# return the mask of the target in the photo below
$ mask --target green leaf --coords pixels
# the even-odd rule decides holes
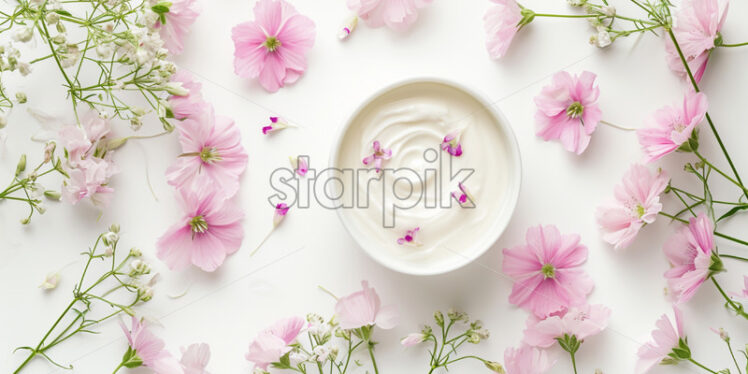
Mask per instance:
[[[65,10],[61,9],[57,9],[52,11],[56,12],[55,13],[66,16],[71,16],[73,15],[69,12]]]
[[[716,222],[718,222],[722,220],[730,217],[743,210],[747,210],[748,208],[748,204],[743,204],[745,205],[739,205],[734,207],[724,214],[718,218]]]

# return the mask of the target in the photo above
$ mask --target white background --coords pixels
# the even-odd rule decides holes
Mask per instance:
[[[61,203],[48,203],[48,212],[25,227],[19,224],[27,209],[16,202],[0,202],[0,285],[2,292],[0,343],[0,369],[11,372],[26,355],[11,352],[17,345],[35,345],[67,302],[81,266],[79,254],[113,221],[122,225],[122,247],[139,246],[162,277],[154,299],[138,309],[139,313],[159,320],[165,328],[157,330],[173,352],[192,342],[209,342],[214,355],[209,367],[213,373],[248,373],[251,366],[243,357],[254,334],[280,317],[317,312],[330,316],[334,300],[316,289],[320,284],[340,295],[358,290],[360,280],[369,280],[386,304],[398,304],[403,318],[397,329],[375,333],[380,373],[426,372],[428,358],[424,347],[402,349],[397,340],[430,320],[434,310],[455,307],[483,320],[492,334],[488,342],[462,350],[502,362],[504,348],[519,345],[527,313],[507,303],[512,283],[500,273],[503,248],[523,243],[525,230],[533,224],[556,224],[564,233],[579,233],[590,252],[585,267],[597,284],[589,302],[602,303],[614,310],[608,329],[584,343],[578,354],[578,372],[632,373],[638,346],[647,340],[657,318],[671,309],[663,294],[667,263],[660,246],[678,226],[661,219],[645,229],[629,249],[618,253],[602,241],[593,217],[595,207],[612,197],[612,190],[630,164],[643,158],[634,134],[601,125],[582,157],[567,152],[556,142],[545,143],[534,135],[533,98],[556,70],[596,72],[601,90],[600,105],[606,120],[628,127],[640,127],[647,115],[660,106],[680,101],[686,86],[666,68],[662,39],[650,34],[636,44],[633,36],[601,51],[586,42],[593,30],[582,20],[538,19],[520,32],[503,61],[490,61],[484,47],[483,16],[489,1],[437,0],[421,13],[418,21],[407,34],[361,26],[345,44],[336,39],[337,30],[349,14],[342,0],[292,1],[299,11],[317,23],[317,40],[309,55],[309,69],[298,83],[269,95],[257,83],[244,81],[233,74],[233,46],[229,31],[237,23],[251,19],[252,0],[202,1],[203,10],[186,43],[186,52],[175,61],[201,78],[205,97],[215,105],[216,112],[236,119],[250,158],[238,199],[246,213],[244,245],[216,273],[198,271],[170,272],[155,256],[154,242],[180,215],[163,174],[179,152],[176,136],[128,144],[114,156],[123,171],[112,179],[116,200],[102,215],[87,202],[74,207]],[[377,89],[398,80],[424,75],[451,79],[484,93],[509,119],[520,143],[524,172],[520,199],[512,222],[500,240],[482,257],[464,268],[442,276],[416,277],[395,273],[375,263],[362,252],[341,225],[335,212],[318,207],[292,211],[260,253],[252,258],[248,255],[270,228],[272,211],[265,199],[272,193],[267,180],[272,169],[288,166],[288,155],[310,154],[312,167],[325,168],[335,133],[358,104]],[[711,113],[743,175],[748,176],[748,155],[745,107],[748,98],[747,49],[719,49],[712,57],[702,86],[709,97]],[[712,285],[707,283],[683,309],[693,356],[714,369],[734,368],[723,343],[709,328],[726,327],[738,348],[748,341],[747,323],[729,315]],[[115,322],[102,326],[100,335],[79,336],[49,352],[57,361],[73,364],[77,373],[111,372],[127,347]],[[12,78],[8,87],[28,92],[29,106],[70,119],[71,113],[55,71],[48,64],[23,80]],[[11,114],[6,144],[0,148],[0,176],[9,181],[20,153],[27,152],[31,165],[41,158],[41,146],[28,140],[39,128],[21,105]],[[725,42],[736,43],[748,40],[747,3],[734,1],[723,32]],[[264,138],[259,130],[269,115],[283,115],[304,127]],[[674,155],[660,164],[673,175],[675,183],[698,192],[699,183],[680,172],[687,155]],[[718,277],[726,290],[739,291],[746,266],[726,259],[729,272]],[[564,1],[535,1],[524,4],[538,12],[572,12]],[[63,269],[60,287],[51,293],[37,289],[46,274],[77,260]],[[706,127],[702,133],[703,153],[726,166]],[[720,229],[746,239],[745,220],[736,219]],[[25,372],[32,373],[63,372],[38,359]],[[453,366],[453,373],[471,373],[486,370],[476,363]],[[655,368],[654,373],[679,373],[697,369],[686,365]],[[561,354],[553,373],[570,373],[570,359]],[[721,242],[721,251],[745,255],[748,249]],[[641,16],[628,2],[618,1],[621,14]],[[167,297],[192,284],[186,296],[175,301]],[[143,127],[143,134],[161,130],[154,120]],[[722,197],[735,199],[735,191],[722,184]],[[666,211],[679,210],[678,202],[666,197]],[[149,175],[157,201],[150,192],[145,176]],[[127,124],[117,124],[118,131],[127,134]]]

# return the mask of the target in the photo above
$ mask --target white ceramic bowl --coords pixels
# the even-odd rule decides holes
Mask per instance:
[[[432,275],[445,273],[459,268],[473,261],[487,251],[499,238],[507,226],[514,212],[519,195],[521,180],[521,162],[519,148],[514,133],[505,116],[490,102],[474,91],[460,84],[437,78],[415,78],[392,84],[376,92],[359,106],[340,130],[331,153],[330,168],[339,168],[341,163],[339,159],[346,135],[361,113],[377,99],[407,86],[423,84],[442,85],[468,95],[482,107],[497,126],[504,139],[503,145],[507,176],[504,188],[504,196],[494,208],[497,213],[493,215],[490,229],[485,230],[471,240],[471,244],[457,252],[450,253],[449,260],[436,263],[414,263],[377,248],[378,244],[356,225],[349,215],[349,209],[337,208],[338,215],[346,229],[363,250],[376,261],[388,268],[403,273],[417,275]],[[332,185],[329,196],[341,196],[340,191]]]

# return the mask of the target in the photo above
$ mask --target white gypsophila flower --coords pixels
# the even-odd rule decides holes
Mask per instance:
[[[16,31],[14,35],[14,39],[17,41],[22,42],[27,42],[31,40],[33,36],[33,29],[30,27],[19,27]]]
[[[60,17],[60,16],[58,13],[54,12],[49,12],[51,13],[47,13],[47,14],[45,17],[46,22],[50,25],[54,25],[55,24],[59,21]]]
[[[601,12],[607,16],[611,17],[615,16],[616,12],[616,8],[614,6],[610,5],[606,5],[601,7]]]
[[[572,6],[580,6],[584,5],[587,1],[588,0],[567,0],[567,3]]]
[[[42,202],[40,202],[35,205],[35,207],[36,209],[39,214],[45,214],[47,210],[46,207],[46,205]]]
[[[61,54],[62,58],[60,62],[63,68],[68,68],[74,66],[78,61],[81,55],[81,52],[77,45],[73,44],[68,44],[66,52]]]
[[[596,39],[595,45],[600,48],[604,48],[610,45],[612,42],[609,31],[603,27],[598,27],[598,33]]]
[[[102,239],[105,245],[109,246],[113,244],[119,240],[119,235],[116,233],[111,231],[106,233],[102,236]]]
[[[44,290],[50,290],[54,289],[58,286],[60,277],[61,276],[57,273],[51,273],[47,274],[44,280],[44,281],[38,286]]]
[[[26,76],[30,74],[31,72],[31,65],[27,62],[20,62],[17,64],[17,68],[19,72],[22,76]]]
[[[168,82],[164,87],[165,90],[170,94],[176,96],[185,96],[189,94],[189,90],[183,87],[181,82]]]
[[[300,363],[307,361],[309,357],[301,352],[294,352],[296,351],[289,353],[289,359],[291,364],[295,366],[299,364]]]
[[[326,361],[332,352],[334,350],[327,344],[323,345],[321,345],[314,348],[313,352],[315,361],[322,362]]]
[[[140,259],[136,259],[131,262],[130,265],[131,270],[131,274],[135,275],[146,274],[150,272],[150,268],[148,264]]]
[[[100,43],[96,48],[96,52],[98,56],[98,57],[103,58],[102,59],[111,57],[114,51],[114,47],[112,43]]]
[[[103,254],[106,257],[111,257],[114,253],[114,249],[111,247],[106,247]]]

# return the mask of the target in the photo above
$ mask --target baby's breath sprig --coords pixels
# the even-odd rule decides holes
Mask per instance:
[[[73,298],[36,345],[19,347],[15,351],[24,350],[30,354],[13,373],[20,373],[35,357],[42,357],[54,365],[66,369],[72,369],[72,365],[65,366],[53,360],[49,355],[50,349],[79,334],[93,334],[97,325],[122,313],[133,315],[133,307],[140,303],[150,300],[153,295],[152,288],[155,276],[150,281],[144,282],[142,277],[150,272],[150,267],[141,259],[142,253],[133,247],[123,258],[118,257],[119,226],[113,224],[108,231],[99,235],[93,247],[82,253],[87,259],[79,280],[73,289]],[[93,271],[102,271],[97,275],[93,275]]]
[[[61,159],[56,157],[54,153],[56,146],[54,142],[45,144],[43,160],[31,170],[27,172],[27,158],[25,154],[20,157],[13,177],[10,184],[2,191],[0,191],[0,202],[5,201],[18,201],[28,204],[29,208],[29,215],[21,219],[21,223],[28,224],[35,212],[42,214],[47,210],[44,204],[44,199],[55,200],[60,200],[60,192],[53,190],[46,190],[39,181],[40,178],[50,174],[58,173],[65,176]],[[47,165],[46,170],[42,169]]]
[[[408,346],[430,342],[434,345],[429,350],[430,361],[428,373],[432,373],[441,368],[448,370],[451,365],[463,360],[478,360],[491,371],[497,373],[505,373],[502,365],[497,362],[489,360],[473,355],[467,355],[461,356],[457,351],[464,343],[477,344],[489,337],[489,332],[484,327],[480,320],[471,320],[466,313],[450,309],[445,316],[443,312],[437,310],[434,314],[434,319],[436,326],[436,334],[432,327],[427,325],[418,333],[411,334],[402,340],[403,345]],[[460,334],[455,334],[455,329],[462,330]]]
[[[57,66],[76,116],[80,104],[131,123],[134,129],[139,129],[144,116],[150,112],[155,113],[167,133],[174,129],[167,119],[174,118],[165,99],[170,95],[184,95],[184,89],[169,80],[176,69],[173,63],[167,61],[168,54],[157,28],[159,15],[149,1],[121,0],[75,0],[62,2],[58,0],[16,0],[17,4],[10,12],[0,12],[0,34],[12,34],[17,43],[26,43],[37,37],[46,48],[37,48],[44,51],[38,56],[22,57],[16,48],[9,46],[0,52],[0,71],[17,71],[27,76],[38,63],[50,63]],[[4,101],[0,96],[0,109],[4,111],[11,106],[1,105]]]

